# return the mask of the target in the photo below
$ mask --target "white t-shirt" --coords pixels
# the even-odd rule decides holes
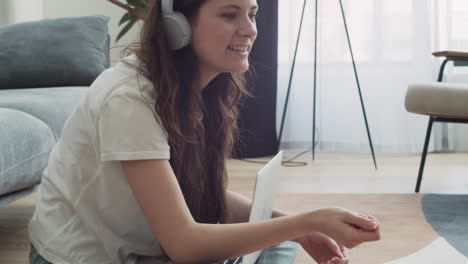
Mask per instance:
[[[151,229],[134,197],[120,163],[121,160],[160,159],[170,159],[170,152],[166,131],[162,128],[154,110],[155,97],[153,87],[150,81],[137,73],[136,68],[119,61],[116,66],[103,72],[90,87],[65,125],[60,139],[54,147],[49,159],[48,168],[44,171],[42,181],[37,193],[36,209],[29,225],[30,240],[41,256],[53,263],[101,263],[136,263],[139,256],[160,256],[161,252],[158,241]],[[136,63],[136,56],[129,56],[123,60]],[[155,259],[155,263],[164,263],[164,261]]]

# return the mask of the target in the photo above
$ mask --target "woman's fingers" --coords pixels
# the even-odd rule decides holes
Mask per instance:
[[[378,220],[374,217],[370,215],[368,215],[357,213],[357,215],[362,217],[365,218],[372,220],[378,223]]]
[[[344,258],[346,256],[344,256],[340,246],[337,242],[331,239],[327,242],[329,243],[329,248],[333,250],[335,254],[336,255],[340,258]]]
[[[364,215],[360,215],[345,209],[337,207],[323,208],[320,212],[323,213],[323,228],[321,232],[337,241],[340,244],[347,248],[353,248],[364,242],[376,241],[380,239],[379,223],[375,218]],[[342,259],[347,259],[345,255],[345,251],[340,248],[343,255]]]
[[[352,239],[350,240],[355,242],[354,243],[344,244],[347,248],[352,248],[358,245],[363,242],[376,241],[380,239],[379,223],[375,219],[355,214],[350,214],[343,220],[353,228],[353,232],[351,234]]]
[[[339,245],[340,249],[341,252],[344,257],[345,258],[347,259],[348,258],[348,254],[346,248],[342,245],[341,244]]]
[[[331,260],[333,264],[341,264],[342,262],[342,258],[334,257],[335,258],[331,258],[333,259]]]
[[[375,219],[368,216],[361,215],[357,214],[351,214],[348,218],[347,220],[346,218],[347,223],[351,225],[357,229],[361,229],[367,231],[373,231],[377,229],[379,225],[379,223]]]

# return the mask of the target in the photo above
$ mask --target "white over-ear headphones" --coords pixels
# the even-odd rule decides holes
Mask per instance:
[[[186,17],[182,13],[178,12],[174,12],[173,7],[173,0],[161,0],[162,17],[164,25],[166,31],[170,46],[173,50],[177,50],[182,48],[186,46],[190,43],[191,35],[191,27]]]

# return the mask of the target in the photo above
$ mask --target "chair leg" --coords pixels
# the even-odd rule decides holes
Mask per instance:
[[[417,193],[419,193],[421,183],[422,179],[427,152],[428,146],[429,144],[432,127],[434,121],[434,117],[431,116],[429,119],[427,131],[421,159],[421,163],[420,164],[418,177],[416,186],[415,191]]]
[[[445,67],[448,61],[452,60],[448,58],[446,58],[442,63],[439,70],[439,73],[437,82],[442,82],[443,78],[443,75]]]

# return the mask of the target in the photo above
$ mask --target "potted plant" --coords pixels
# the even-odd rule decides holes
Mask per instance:
[[[119,26],[123,25],[123,26],[116,39],[116,42],[128,32],[134,25],[139,19],[144,20],[144,16],[148,5],[148,0],[125,0],[126,3],[122,2],[118,0],[107,0],[110,2],[126,10],[127,11],[122,17],[119,22]]]

